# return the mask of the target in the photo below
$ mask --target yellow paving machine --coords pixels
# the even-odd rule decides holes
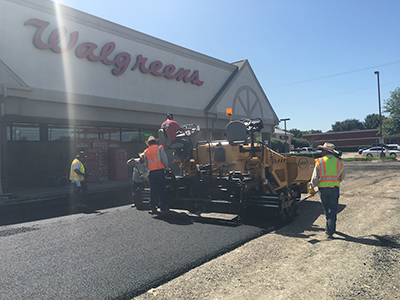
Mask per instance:
[[[204,213],[214,212],[219,213],[235,214],[242,218],[255,213],[275,216],[282,220],[289,219],[296,215],[297,204],[301,197],[302,193],[307,193],[307,184],[310,180],[314,166],[314,158],[304,156],[288,156],[277,153],[271,149],[261,140],[256,140],[256,135],[263,127],[262,119],[245,119],[229,122],[225,129],[226,140],[208,141],[199,141],[191,149],[193,159],[180,163],[180,175],[175,175],[171,172],[166,173],[168,206],[173,209],[182,209],[198,215]],[[186,137],[197,131],[198,126],[186,127]]]

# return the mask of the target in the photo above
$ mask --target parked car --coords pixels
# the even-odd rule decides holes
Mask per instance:
[[[385,148],[395,150],[400,150],[400,146],[397,144],[390,144],[378,143],[374,143],[373,142],[372,147],[379,147],[383,146]]]
[[[386,148],[387,148],[388,145],[384,143],[374,143],[373,142],[372,147],[378,147],[382,146]]]
[[[396,156],[400,155],[400,151],[398,150],[389,149],[384,147],[370,147],[370,148],[363,150],[361,154],[364,156],[371,157],[380,157],[380,156],[382,152],[384,156],[391,156],[398,157]]]
[[[359,154],[362,154],[362,151],[366,150],[372,147],[363,147],[365,148],[360,148],[358,151]]]
[[[317,150],[311,147],[302,147],[299,152],[302,153],[310,153],[321,152],[321,150]]]
[[[395,157],[400,156],[400,150],[394,149],[387,149],[388,155],[393,156]]]
[[[299,153],[312,153],[321,152],[321,150],[317,150],[311,147],[303,147],[299,148],[296,148],[289,152],[292,153],[296,154]]]
[[[400,150],[400,145],[396,144],[389,144],[387,145],[388,147],[387,148],[395,150]]]

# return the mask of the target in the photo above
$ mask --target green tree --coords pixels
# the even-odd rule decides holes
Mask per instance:
[[[291,133],[293,134],[295,138],[302,138],[303,132],[301,130],[294,128],[296,129],[291,129],[287,131]]]
[[[363,123],[356,119],[347,119],[347,120],[339,122],[340,121],[334,122],[336,123],[332,125],[332,131],[338,132],[339,131],[345,131],[360,130],[364,129],[364,127]]]
[[[285,151],[285,146],[283,142],[278,139],[274,138],[271,138],[271,149],[280,153],[284,153]]]
[[[383,135],[390,136],[398,135],[400,132],[400,86],[395,91],[391,92],[391,95],[389,99],[385,100],[383,108],[384,108],[384,112],[389,114],[389,116],[383,120]]]
[[[295,138],[295,136],[292,140],[292,144],[296,150],[296,148],[308,147],[309,146],[309,142],[307,140],[299,138]]]
[[[322,130],[315,130],[311,129],[311,130],[301,132],[304,134],[313,134],[322,133]]]
[[[367,129],[375,129],[379,128],[380,123],[380,119],[379,114],[377,114],[373,113],[375,114],[370,114],[365,117],[364,122],[364,128]]]

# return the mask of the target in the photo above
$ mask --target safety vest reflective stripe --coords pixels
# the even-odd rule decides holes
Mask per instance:
[[[343,167],[343,163],[338,158],[330,156],[325,156],[316,160],[317,168],[319,168],[320,174],[319,178],[318,187],[334,187],[336,186],[340,187],[340,177]]]
[[[319,182],[326,181],[332,181],[339,182],[339,177],[335,176],[326,176],[324,177],[320,177],[320,178]]]
[[[84,174],[85,172],[85,168],[82,162],[75,158],[71,165],[70,172],[69,180],[83,181],[85,180],[84,176],[77,174],[74,170],[74,166],[78,161],[79,165],[79,171]]]
[[[320,175],[323,176],[325,175],[326,171],[326,167],[325,162],[323,158],[319,158],[317,161],[318,165],[320,169]]]
[[[155,145],[151,145],[144,151],[146,159],[147,159],[148,167],[149,171],[164,169],[165,167],[161,160],[161,157],[160,150],[162,146]]]
[[[337,176],[339,177],[342,171],[343,164],[338,158],[337,160]]]
[[[134,171],[139,173],[140,174],[144,174],[144,171],[139,170],[138,168],[134,167],[133,170]]]
[[[139,173],[141,175],[145,174],[146,172],[147,171],[143,171],[139,170],[136,166],[135,168],[134,166],[133,171]],[[147,175],[146,176],[147,178]]]

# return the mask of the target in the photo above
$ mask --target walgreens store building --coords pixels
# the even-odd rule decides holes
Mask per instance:
[[[71,160],[79,150],[85,150],[95,172],[105,180],[127,179],[126,158],[134,157],[146,147],[144,142],[149,135],[155,135],[167,112],[173,113],[177,122],[181,124],[200,124],[201,130],[198,139],[222,139],[228,119],[225,113],[227,107],[233,109],[233,119],[259,117],[264,121],[263,138],[268,138],[278,120],[247,59],[230,64],[119,25],[55,3],[48,0],[0,0],[0,136],[1,186],[4,192],[20,187],[45,185],[46,178],[61,172],[68,172]]]

